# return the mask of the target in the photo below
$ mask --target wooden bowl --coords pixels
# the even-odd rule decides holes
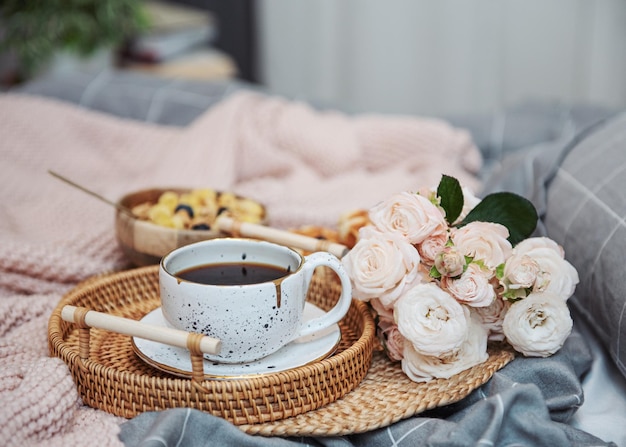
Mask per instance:
[[[192,229],[176,229],[163,226],[147,220],[142,220],[121,209],[131,210],[136,206],[147,202],[154,204],[165,191],[172,191],[179,194],[191,191],[190,189],[174,188],[154,188],[135,192],[125,195],[117,202],[119,206],[115,218],[115,224],[116,236],[118,243],[125,254],[134,265],[139,266],[158,264],[164,255],[181,246],[204,240],[228,236],[227,234],[215,229],[204,230]],[[266,208],[261,204],[264,212]],[[261,223],[265,223],[265,218]]]

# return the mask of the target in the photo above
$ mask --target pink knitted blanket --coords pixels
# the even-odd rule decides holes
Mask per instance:
[[[114,239],[113,209],[47,174],[51,169],[113,200],[132,190],[155,186],[211,187],[251,196],[267,205],[271,225],[285,228],[309,224],[334,226],[341,211],[370,206],[393,193],[436,184],[442,173],[450,174],[475,190],[480,186],[475,175],[481,164],[480,155],[467,133],[438,120],[396,116],[348,116],[340,113],[316,111],[304,104],[252,93],[237,93],[207,112],[186,128],[173,128],[123,120],[49,99],[9,94],[0,95],[0,439],[4,445],[89,446],[119,446],[118,425],[122,419],[82,405],[67,367],[61,360],[49,357],[47,343],[47,320],[62,296],[78,282],[98,273],[125,268],[127,264]]]

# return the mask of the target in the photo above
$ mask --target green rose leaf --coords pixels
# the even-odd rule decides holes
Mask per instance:
[[[447,222],[451,225],[460,215],[463,207],[464,199],[461,186],[458,180],[452,176],[443,175],[437,190],[437,195],[440,199],[440,205],[445,211]]]
[[[435,266],[433,264],[433,266],[430,270],[429,274],[432,278],[436,278],[437,279],[441,278],[441,274]]]
[[[498,223],[504,225],[509,231],[509,240],[513,246],[530,236],[536,228],[538,217],[535,207],[530,201],[516,194],[508,192],[498,192],[486,196],[464,219],[459,226],[462,226],[474,221],[478,221]]]

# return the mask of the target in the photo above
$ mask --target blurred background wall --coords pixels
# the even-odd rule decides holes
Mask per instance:
[[[531,99],[546,99],[568,102],[583,102],[622,107],[626,105],[626,0],[335,0],[257,0],[256,5],[258,60],[256,78],[273,92],[338,106],[347,111],[431,114],[437,115],[473,111],[488,111]]]
[[[141,33],[126,26],[131,45],[122,46],[120,68],[145,71],[166,76],[212,79],[236,76],[245,81],[257,83],[271,92],[353,112],[376,112],[406,114],[445,115],[492,111],[528,100],[559,101],[567,104],[582,103],[626,108],[626,0],[66,0],[46,3],[38,0],[13,0],[0,3],[0,45],[13,30],[13,46],[0,52],[0,85],[6,72],[9,85],[17,79],[14,55],[20,52],[36,62],[54,54],[52,67],[73,67],[69,64],[59,64],[72,48],[91,41],[90,49],[105,47],[104,55],[117,55],[121,41],[129,40],[117,29],[143,7],[152,13],[148,31]],[[112,57],[102,58],[110,66]]]

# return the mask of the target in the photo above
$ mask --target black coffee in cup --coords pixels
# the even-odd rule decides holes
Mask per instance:
[[[222,348],[219,354],[206,354],[205,357],[213,361],[228,363],[243,363],[257,360],[275,352],[294,340],[324,330],[340,321],[348,311],[351,304],[351,282],[339,259],[327,252],[316,252],[305,256],[286,246],[260,240],[236,238],[218,238],[181,246],[164,256],[159,267],[159,284],[162,314],[168,324],[177,329],[205,334],[221,340]],[[323,266],[332,269],[340,279],[342,292],[335,306],[321,316],[305,321],[303,315],[310,282],[315,269]]]
[[[276,280],[284,276],[290,272],[290,268],[283,268],[274,265],[255,263],[219,263],[217,264],[211,264],[195,266],[178,272],[175,276],[184,280],[201,284],[214,285],[238,285],[257,284]]]

